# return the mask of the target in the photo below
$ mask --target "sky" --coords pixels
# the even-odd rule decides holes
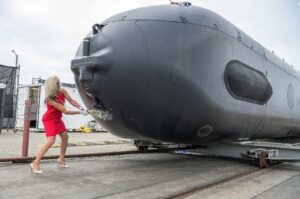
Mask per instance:
[[[56,0],[0,0],[0,64],[11,66],[15,66],[15,54],[11,51],[14,50],[18,55],[21,69],[20,74],[20,84],[30,84],[33,78],[40,77],[44,79],[52,75],[57,75],[61,78],[62,82],[70,83],[74,83],[73,75],[70,69],[70,63],[73,58],[78,47],[82,40],[90,31],[93,24],[100,23],[109,17],[121,12],[136,8],[153,5],[169,4],[169,0]],[[219,14],[271,51],[274,50],[276,55],[284,59],[296,69],[300,71],[300,0],[191,0],[190,2],[195,6],[203,7]]]

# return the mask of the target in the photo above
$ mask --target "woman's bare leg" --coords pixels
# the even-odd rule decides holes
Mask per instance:
[[[50,136],[52,137],[47,137],[47,141],[46,142],[40,149],[33,163],[32,163],[34,171],[35,170],[40,170],[40,162],[42,158],[44,155],[48,150],[55,142],[55,140],[56,136]]]
[[[61,138],[61,143],[59,160],[63,165],[65,161],[64,160],[66,152],[66,151],[68,144],[68,135],[66,131],[63,131],[65,132],[59,134]]]

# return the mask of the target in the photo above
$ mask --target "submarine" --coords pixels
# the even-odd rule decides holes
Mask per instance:
[[[217,142],[227,140],[246,140],[266,138],[300,137],[300,75],[289,65],[221,16],[209,10],[188,4],[171,4],[145,7],[127,11],[113,16],[92,26],[92,30],[82,41],[71,64],[71,69],[74,74],[75,81],[81,97],[87,108],[101,111],[111,116],[107,118],[94,116],[95,120],[108,131],[120,137],[142,140],[157,140],[175,143],[194,144]]]

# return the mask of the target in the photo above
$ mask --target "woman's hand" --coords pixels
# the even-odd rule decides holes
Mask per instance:
[[[80,114],[84,115],[85,116],[89,115],[88,114],[87,110],[83,109],[80,109]]]

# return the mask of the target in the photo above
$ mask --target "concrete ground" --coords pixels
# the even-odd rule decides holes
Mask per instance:
[[[203,158],[174,154],[135,154],[131,155],[116,156],[97,158],[85,158],[69,160],[70,169],[59,169],[54,160],[45,162],[41,165],[45,174],[39,175],[31,173],[28,164],[3,165],[0,169],[0,174],[1,178],[0,185],[0,198],[100,198],[164,198],[192,187],[204,184],[250,170],[256,167],[238,162],[207,158]]]
[[[116,199],[131,198],[167,198],[186,191],[250,171],[257,170],[256,166],[234,160],[211,158],[200,156],[195,156],[165,153],[158,153],[156,154],[135,154],[118,156],[72,159],[67,159],[71,168],[65,169],[58,168],[55,160],[43,161],[42,166],[44,173],[40,175],[31,173],[28,164],[0,164],[0,199],[17,198],[70,198],[74,199],[79,198],[112,198]],[[198,192],[182,197],[191,199],[196,198],[268,198],[276,199],[291,198],[299,198],[300,190],[299,186],[300,178],[300,164],[281,164],[269,169],[263,169],[248,176]]]
[[[124,139],[105,132],[87,133],[69,132],[69,146],[67,150],[67,154],[97,153],[115,151],[132,150],[136,150],[136,147],[129,143],[129,139]],[[22,149],[23,132],[20,131],[16,133],[12,131],[1,130],[3,131],[0,135],[0,158],[21,157]],[[40,146],[45,143],[46,139],[45,134],[42,132],[36,133],[31,131],[29,138],[29,145],[28,156],[35,156]],[[56,139],[56,143],[45,155],[59,155],[60,138],[58,135]]]
[[[226,198],[237,198],[266,199],[299,199],[300,189],[299,185],[300,179],[300,163],[283,163],[268,169],[263,169],[259,172],[249,176],[229,182],[213,188],[200,192],[195,193],[185,198],[190,199],[194,199],[203,198],[207,199]]]
[[[71,168],[65,169],[58,168],[56,160],[44,160],[41,165],[44,173],[40,175],[34,174],[30,171],[29,164],[22,164],[0,163],[0,199],[19,198],[86,198],[166,198],[225,179],[250,171],[258,170],[255,165],[237,160],[167,153],[137,154],[101,157],[66,159]],[[282,163],[271,168],[263,169],[246,176],[199,191],[194,192],[183,197],[191,199],[202,198],[262,198],[266,199],[299,198],[300,192],[300,163]],[[129,150],[137,150],[127,140],[116,137],[108,133],[94,133],[88,134],[70,133],[70,145],[68,149],[68,154],[103,152]],[[0,137],[0,157],[3,158],[20,156],[22,137],[21,132],[15,134],[11,132],[1,132]],[[30,133],[30,156],[34,156],[40,146],[45,140],[43,133]],[[49,150],[48,155],[57,155],[59,151],[58,144]]]

